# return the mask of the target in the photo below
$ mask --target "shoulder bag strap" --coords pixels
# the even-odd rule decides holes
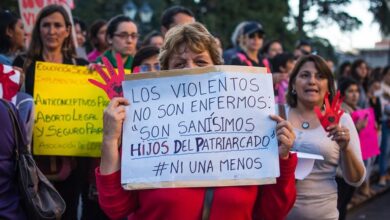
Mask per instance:
[[[7,107],[13,127],[15,144],[16,144],[15,152],[16,154],[16,158],[19,159],[19,155],[20,151],[22,153],[26,151],[27,151],[27,147],[24,142],[22,138],[22,131],[20,126],[19,121],[14,110],[6,100],[1,99],[1,102]]]
[[[210,211],[214,194],[214,188],[207,187],[206,190],[203,204],[202,219],[203,220],[208,220],[210,215]]]

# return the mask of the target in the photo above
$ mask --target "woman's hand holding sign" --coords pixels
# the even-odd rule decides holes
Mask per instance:
[[[278,142],[279,156],[282,159],[288,159],[289,157],[289,152],[292,147],[295,140],[295,134],[292,127],[291,123],[285,120],[279,116],[277,115],[270,115],[271,119],[277,122],[276,131],[277,138]]]

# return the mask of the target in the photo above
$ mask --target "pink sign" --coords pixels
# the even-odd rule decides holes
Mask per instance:
[[[378,137],[375,126],[375,116],[374,112],[372,108],[367,108],[369,109],[363,109],[354,111],[351,115],[353,120],[355,123],[359,120],[366,120],[367,118],[367,126],[359,131],[359,136],[363,160],[365,160],[374,156],[378,155],[380,152],[379,148]]]

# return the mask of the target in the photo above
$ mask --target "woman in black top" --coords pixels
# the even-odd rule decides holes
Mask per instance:
[[[75,47],[72,38],[72,28],[70,19],[66,11],[62,6],[56,5],[49,5],[41,10],[37,18],[32,34],[30,46],[26,54],[22,56],[18,56],[12,65],[22,67],[25,72],[25,91],[31,95],[34,95],[35,67],[35,62],[40,61],[63,64],[82,65],[88,65],[88,61],[76,57]],[[35,158],[41,170],[46,174],[50,174],[52,182],[66,202],[67,207],[62,219],[77,219],[77,213],[78,203],[82,187],[87,182],[87,172],[85,164],[89,159],[80,157],[76,158],[72,157],[58,156],[36,156]],[[65,176],[60,174],[64,167],[71,170],[70,174]],[[51,169],[56,166],[58,169]]]

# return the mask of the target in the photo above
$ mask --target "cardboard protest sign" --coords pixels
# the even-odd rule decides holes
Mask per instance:
[[[108,105],[109,101],[104,91],[88,82],[88,79],[92,78],[99,80],[99,76],[96,72],[90,73],[87,67],[41,62],[37,62],[35,69],[35,77],[34,98],[36,107],[34,133],[33,153],[37,155],[87,156],[96,157],[100,155],[100,149],[102,138],[102,128],[103,110]]]
[[[374,156],[378,155],[380,153],[379,146],[378,138],[375,126],[375,116],[373,108],[369,108],[367,109],[363,109],[354,111],[351,115],[352,118],[355,123],[359,120],[366,120],[367,118],[367,126],[360,130],[359,134],[359,138],[361,147],[363,161]]]
[[[19,82],[20,80],[20,72],[12,68],[12,66],[11,66],[0,64],[0,97],[12,102],[12,103],[16,104],[16,96],[20,88]]]
[[[269,184],[275,182],[275,177],[279,176],[279,166],[277,142],[275,131],[276,124],[268,116],[275,113],[272,74],[258,74],[266,72],[264,68],[236,66],[214,66],[204,68],[164,71],[156,73],[128,75],[123,83],[124,96],[132,103],[126,108],[126,119],[123,126],[121,182],[125,189],[165,188],[174,187],[190,187]]]
[[[71,22],[73,22],[71,11],[69,10],[74,8],[74,4],[73,0],[18,0],[18,2],[20,13],[21,18],[24,26],[24,30],[27,37],[27,45],[28,45],[32,32],[34,26],[39,12],[41,11],[41,9],[48,5],[55,4],[57,4],[63,6],[67,11],[71,19]],[[75,40],[75,36],[73,36],[74,38]]]

